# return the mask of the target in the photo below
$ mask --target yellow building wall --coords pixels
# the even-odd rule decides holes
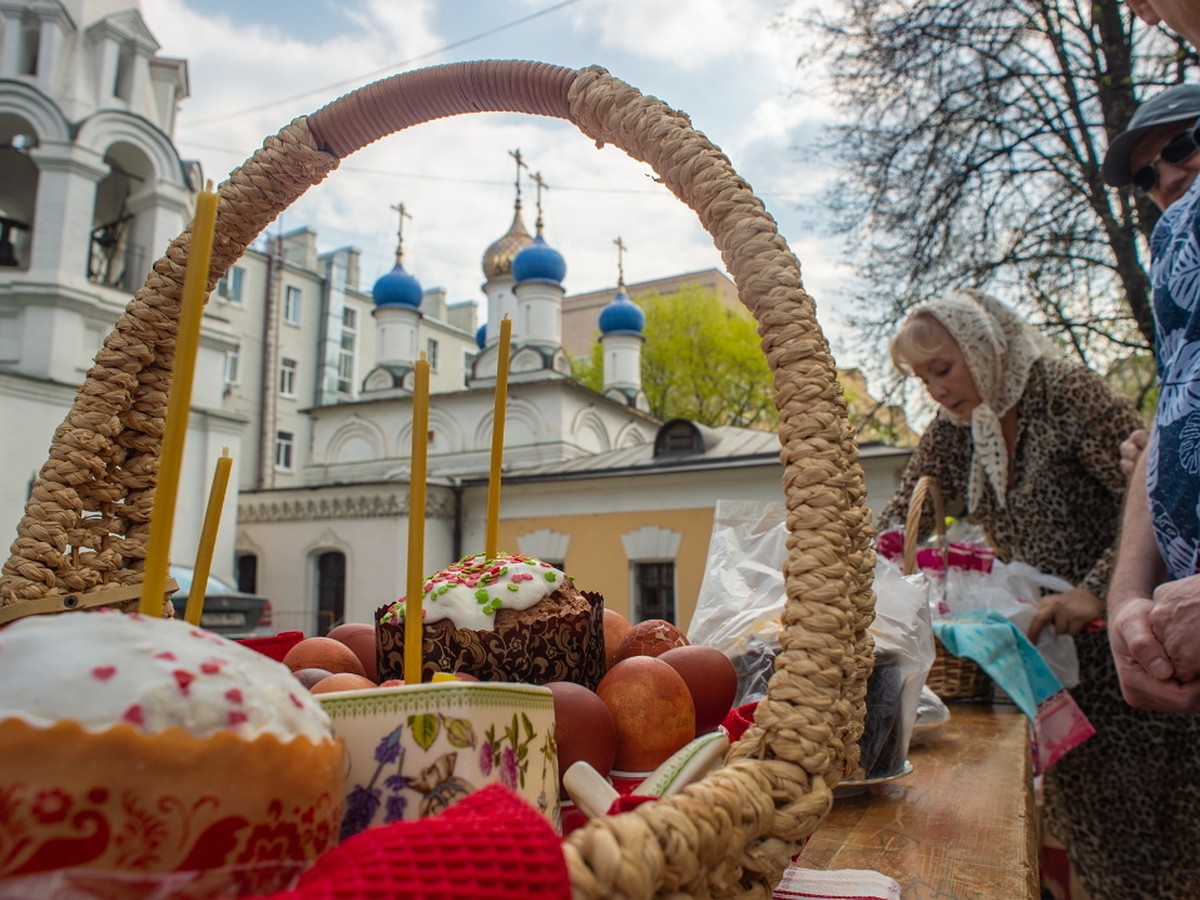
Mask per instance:
[[[581,590],[595,591],[603,595],[606,606],[629,618],[631,607],[631,567],[622,542],[622,536],[651,525],[682,534],[676,556],[675,585],[676,625],[687,632],[704,575],[713,521],[713,508],[624,512],[578,515],[553,515],[500,520],[499,526],[499,547],[516,549],[520,536],[545,528],[571,536],[563,566]]]

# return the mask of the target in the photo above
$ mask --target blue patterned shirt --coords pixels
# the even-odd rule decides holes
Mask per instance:
[[[1165,211],[1151,236],[1151,276],[1156,337],[1156,361],[1159,384],[1159,398],[1147,465],[1147,488],[1156,540],[1170,577],[1175,580],[1195,573],[1200,542],[1200,179],[1196,180],[1186,194]]]

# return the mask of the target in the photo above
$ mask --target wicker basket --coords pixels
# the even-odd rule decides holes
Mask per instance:
[[[950,654],[935,636],[935,657],[925,683],[943,699],[985,699],[991,696],[992,680],[974,660]],[[940,537],[945,535],[943,502],[937,480],[931,476],[923,476],[918,481],[910,498],[905,524],[904,541],[903,573],[907,575],[915,572],[921,520],[926,503],[931,503],[933,508],[933,535]]]
[[[695,212],[712,237],[758,325],[776,389],[789,535],[781,650],[766,698],[758,705],[754,724],[734,746],[723,766],[675,797],[590,822],[563,843],[576,897],[706,896],[767,898],[790,858],[831,808],[833,786],[856,765],[867,678],[872,663],[873,569],[863,477],[832,358],[801,279],[799,265],[764,207],[717,147],[692,128],[689,118],[595,67],[576,70],[523,61],[485,61],[427,68],[370,84],[281,129],[222,184],[208,290],[270,222],[349,154],[388,134],[441,117],[476,111],[505,111],[558,117],[572,122],[599,146],[608,142],[652,166],[665,185]],[[173,240],[106,340],[67,417],[56,433],[0,578],[0,608],[27,602],[41,611],[99,604],[133,606],[142,576],[190,231]]]

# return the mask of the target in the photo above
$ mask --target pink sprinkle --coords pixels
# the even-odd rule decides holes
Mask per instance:
[[[249,721],[246,713],[234,710],[230,712],[228,716],[228,724],[231,728]]]
[[[121,718],[127,723],[139,726],[144,726],[144,716],[142,708],[139,704],[134,704],[127,709]]]
[[[298,709],[303,709],[303,705],[293,693],[289,693],[289,698],[293,705]]]
[[[220,672],[222,664],[222,661],[207,661],[201,664],[201,672],[205,674],[216,674]]]
[[[115,666],[103,666],[94,668],[91,673],[92,677],[100,681],[106,681],[115,675],[117,670]]]
[[[195,675],[179,668],[172,673],[179,687],[182,694],[188,696],[190,683],[195,680]]]
[[[239,704],[243,702],[243,694],[239,688],[231,688],[225,692],[225,698],[230,702]]]
[[[169,661],[175,661],[177,658],[173,652],[169,651],[163,651],[155,654],[154,658]]]

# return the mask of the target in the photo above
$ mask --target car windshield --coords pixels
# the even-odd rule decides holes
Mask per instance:
[[[234,593],[238,593],[237,588],[221,579],[210,574],[207,580],[205,594],[209,596]],[[178,583],[180,592],[185,593],[190,592],[194,571],[189,567],[177,567],[171,566],[171,575]]]

